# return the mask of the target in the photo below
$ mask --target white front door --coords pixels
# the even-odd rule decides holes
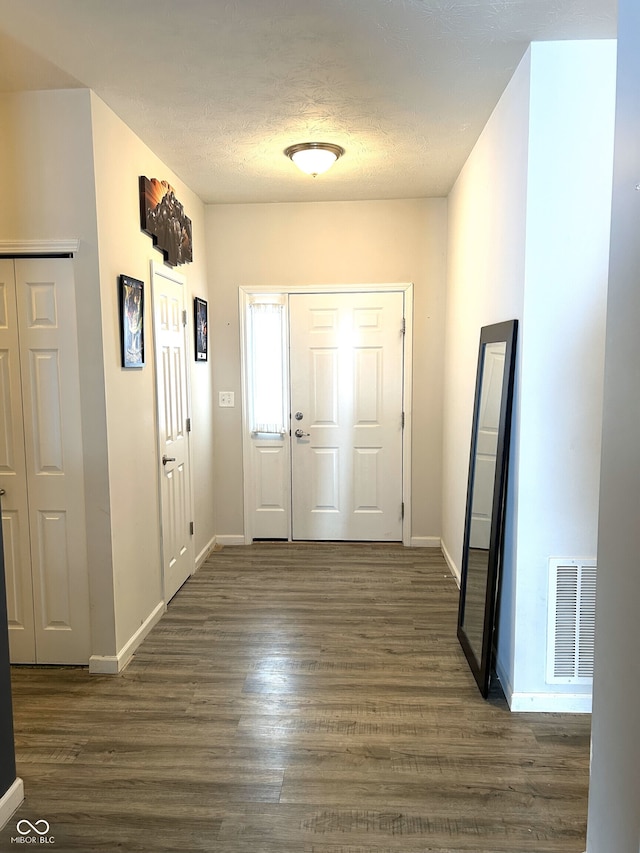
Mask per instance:
[[[290,364],[291,392],[292,538],[296,540],[345,540],[402,541],[403,381],[403,323],[404,301],[402,292],[290,294]]]
[[[164,589],[165,601],[169,601],[194,570],[188,418],[188,377],[184,278],[171,271],[154,263],[153,277],[154,336],[156,372],[161,493],[162,538]]]
[[[73,261],[57,259],[0,260],[0,384],[3,412],[0,421],[0,486],[5,489],[2,505],[11,659],[17,663],[87,664],[89,656],[89,603],[79,376]]]

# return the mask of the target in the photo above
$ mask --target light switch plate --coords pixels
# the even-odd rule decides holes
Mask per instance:
[[[219,391],[219,407],[235,407],[234,396],[234,391]]]

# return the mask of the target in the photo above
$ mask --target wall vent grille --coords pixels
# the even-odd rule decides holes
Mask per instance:
[[[590,684],[593,678],[595,640],[595,613],[597,568],[595,559],[553,559],[549,560],[549,590],[547,668],[547,683]]]

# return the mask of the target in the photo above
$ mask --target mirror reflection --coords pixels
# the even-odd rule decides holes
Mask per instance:
[[[489,562],[489,556],[496,463],[506,348],[506,341],[484,345],[482,349],[482,367],[477,427],[472,476],[472,493],[465,606],[462,623],[476,661],[480,665],[482,655]]]

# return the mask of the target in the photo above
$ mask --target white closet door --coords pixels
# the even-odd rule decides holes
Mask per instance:
[[[30,540],[36,663],[87,664],[90,650],[89,603],[79,373],[74,279],[72,261],[56,259],[27,259],[15,261],[19,345]]]
[[[2,522],[4,543],[10,649],[11,659],[13,663],[35,663],[36,659],[28,504],[26,467],[19,354],[18,329],[14,260],[1,259],[0,264],[0,486],[5,492],[2,498]]]

